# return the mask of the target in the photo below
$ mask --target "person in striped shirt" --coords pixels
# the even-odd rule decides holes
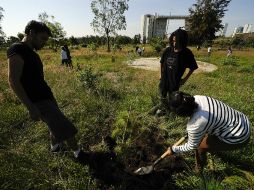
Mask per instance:
[[[173,146],[169,149],[174,153],[181,153],[193,150],[196,150],[195,154],[196,162],[196,166],[195,168],[197,172],[202,172],[207,160],[206,156],[206,152],[214,152],[221,151],[234,150],[239,148],[243,148],[248,143],[250,139],[251,131],[250,123],[246,115],[232,108],[223,102],[207,96],[203,96],[199,95],[192,96],[189,94],[179,91],[177,91],[172,93],[170,101],[170,107],[177,115],[190,118],[187,124],[188,140],[185,144],[178,146]]]

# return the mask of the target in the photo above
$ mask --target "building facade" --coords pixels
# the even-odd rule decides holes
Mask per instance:
[[[234,31],[232,35],[233,38],[236,34],[250,33],[252,32],[251,29],[252,29],[252,25],[250,24],[245,24],[245,26],[244,27],[240,26],[234,29]]]
[[[153,15],[150,14],[142,15],[141,20],[141,43],[148,43],[150,38],[155,37],[163,37],[167,36],[167,32],[169,24],[169,21],[173,19],[182,20],[186,21],[185,22],[185,26],[184,27],[187,31],[188,29],[188,24],[187,19],[190,17],[186,16],[169,16],[157,15],[156,13]]]
[[[243,29],[243,33],[251,33],[251,31],[252,25],[250,24],[245,24],[244,28]]]

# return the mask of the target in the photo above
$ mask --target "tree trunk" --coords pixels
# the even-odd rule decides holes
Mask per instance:
[[[106,30],[107,44],[107,51],[110,52],[110,41],[109,30],[107,28]]]
[[[107,51],[110,52],[110,39],[108,35],[107,36]]]

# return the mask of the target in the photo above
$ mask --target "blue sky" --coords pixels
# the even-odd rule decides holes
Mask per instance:
[[[90,25],[92,21],[93,17],[90,7],[91,0],[0,0],[0,6],[5,10],[3,13],[4,17],[1,23],[3,30],[7,36],[16,36],[18,32],[23,32],[24,28],[28,21],[33,19],[37,21],[39,13],[46,12],[50,15],[55,16],[55,20],[61,23],[67,33],[67,36],[73,36],[78,37],[88,35],[96,35]],[[122,31],[118,33],[132,37],[140,32],[140,25],[141,15],[157,13],[163,15],[188,15],[188,10],[197,0],[129,0],[129,9],[125,14],[127,22],[127,27],[126,31]],[[223,23],[227,23],[229,24],[226,36],[227,35],[231,35],[235,27],[242,26],[246,24],[251,24],[254,28],[254,16],[253,12],[254,4],[254,0],[232,0],[223,19]],[[180,20],[175,20],[169,23],[169,33],[185,23]]]

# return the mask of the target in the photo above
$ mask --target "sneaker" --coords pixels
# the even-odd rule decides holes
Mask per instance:
[[[148,114],[153,115],[155,115],[158,110],[159,108],[160,110],[161,105],[159,104],[160,105],[155,105],[154,108],[153,106],[151,110],[149,110]]]
[[[52,147],[52,145],[50,151],[53,153],[65,152],[66,150],[66,149],[63,145],[62,143],[58,144],[57,144]]]
[[[162,109],[159,109],[157,110],[155,115],[158,117],[160,117],[166,115],[166,111]]]

